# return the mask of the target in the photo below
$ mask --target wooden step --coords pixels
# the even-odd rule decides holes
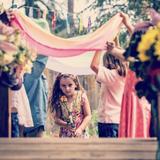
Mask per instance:
[[[158,145],[156,138],[148,139],[125,139],[121,138],[117,139],[111,138],[110,139],[106,138],[102,139],[102,138],[89,139],[67,138],[59,139],[61,138],[51,138],[53,139],[45,138],[17,138],[13,139],[1,138],[0,141],[0,160],[113,160],[141,160],[156,159],[156,153]]]

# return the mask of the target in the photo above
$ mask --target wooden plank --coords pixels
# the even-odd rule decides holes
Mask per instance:
[[[155,159],[158,144],[156,138],[150,139],[112,139],[114,138],[107,139],[103,139],[99,138],[95,139],[90,139],[68,138],[52,138],[54,139],[46,138],[48,139],[40,138],[18,138],[14,139],[8,138],[0,138],[0,160],[110,160],[114,159],[121,160],[138,160]]]
[[[9,132],[8,123],[9,123],[8,118],[9,114],[8,105],[8,88],[3,86],[0,84],[0,137],[7,137],[9,136]]]
[[[59,151],[68,150],[76,151],[78,149],[82,151],[84,150],[103,151],[113,151],[111,150],[120,151],[132,150],[135,151],[153,151],[157,150],[158,144],[146,144],[148,145],[140,144],[129,145],[129,144],[124,145],[118,144],[107,145],[101,144],[103,145],[85,144],[82,145],[78,144],[71,145],[69,144],[65,144],[61,143],[63,144],[44,144],[15,144],[10,144],[2,146],[0,146],[0,152],[7,150],[10,151],[14,151],[19,150],[17,151],[22,151],[26,150],[27,151],[34,150],[36,151],[55,150]]]
[[[112,144],[135,144],[142,143],[146,144],[151,143],[157,143],[157,139],[155,138],[135,138],[137,139],[129,138],[91,138],[87,139],[75,138],[0,138],[0,145],[3,144],[11,143],[15,144],[20,143],[30,143],[34,144],[38,143],[38,144],[42,143],[43,144],[47,143],[47,144],[51,143],[52,144],[61,143],[65,144],[65,143],[69,144],[73,144],[77,143],[81,144],[86,143],[86,144],[90,143],[95,144]]]
[[[129,159],[139,159],[155,159],[156,153],[157,152],[142,152],[132,151],[120,152],[114,151],[104,152],[98,151],[100,152],[95,151],[95,152],[86,151],[82,152],[76,151],[77,152],[67,151],[60,152],[54,151],[47,151],[43,152],[33,151],[28,152],[24,151],[18,152],[10,152],[4,151],[2,156],[2,154],[1,153],[0,160],[4,159],[3,160],[8,158],[13,160],[16,159],[24,159],[22,158],[31,159],[69,159],[107,159],[124,159],[122,160]]]

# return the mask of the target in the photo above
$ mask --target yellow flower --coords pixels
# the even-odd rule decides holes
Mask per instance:
[[[60,99],[61,102],[67,102],[67,100],[66,96],[61,96]]]
[[[149,57],[143,52],[141,52],[138,56],[141,61],[144,62],[149,60],[151,58]]]
[[[19,46],[21,42],[21,38],[20,34],[17,34],[15,38],[14,44],[17,46]]]
[[[147,33],[143,35],[141,41],[138,46],[138,52],[146,52],[151,46],[151,45],[155,43],[156,39],[158,36],[158,30],[155,28],[151,28],[146,32]]]
[[[0,65],[3,65],[1,66],[6,65],[10,63],[14,60],[13,54],[7,53],[5,53],[0,59]]]
[[[18,63],[20,64],[24,64],[26,60],[25,54],[21,53],[19,54]]]
[[[24,71],[27,73],[31,73],[32,71],[33,64],[29,59],[26,63],[25,61],[24,67]]]
[[[155,46],[155,51],[154,55],[157,56],[155,55],[160,56],[160,40],[158,40],[155,45],[154,48]]]

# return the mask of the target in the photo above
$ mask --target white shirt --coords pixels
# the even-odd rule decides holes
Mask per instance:
[[[110,70],[103,66],[100,66],[96,77],[97,81],[101,83],[100,98],[100,100],[98,110],[99,118],[99,122],[104,123],[118,123],[119,125],[120,119],[121,105],[125,82],[125,77],[119,75],[117,71],[117,70],[114,69]]]

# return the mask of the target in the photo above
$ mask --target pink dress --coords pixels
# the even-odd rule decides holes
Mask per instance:
[[[141,99],[137,97],[136,92],[134,87],[138,80],[136,77],[135,73],[129,70],[127,75],[125,87],[122,102],[121,115],[120,120],[119,137],[123,137],[138,138],[138,137],[145,138],[149,137],[150,116],[151,110],[151,106],[145,98],[146,97],[142,97]]]

